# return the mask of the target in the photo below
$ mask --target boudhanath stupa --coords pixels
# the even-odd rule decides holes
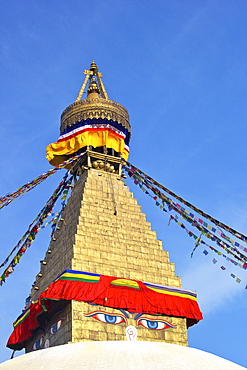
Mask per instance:
[[[0,365],[0,369],[117,369],[237,369],[242,367],[217,356],[189,347],[187,331],[194,324],[200,325],[202,314],[198,305],[196,292],[182,289],[181,279],[175,274],[174,264],[170,262],[168,252],[163,250],[162,246],[141,208],[126,184],[123,167],[128,160],[131,129],[128,112],[122,105],[109,99],[96,63],[92,61],[89,70],[84,71],[85,79],[74,103],[68,106],[61,115],[60,134],[58,141],[47,146],[47,159],[52,166],[57,167],[65,163],[65,167],[69,172],[70,180],[63,188],[71,194],[58,221],[45,255],[42,261],[24,311],[17,319],[7,345],[12,351],[25,348],[26,354],[10,360]],[[129,173],[135,170],[128,167]]]

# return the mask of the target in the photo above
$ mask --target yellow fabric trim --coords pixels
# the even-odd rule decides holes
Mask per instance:
[[[188,298],[192,300],[197,301],[197,298],[190,295],[185,294],[176,292],[165,291],[160,289],[153,288],[147,287],[150,289],[156,292],[169,295],[182,297],[183,298]]]
[[[85,279],[98,281],[100,280],[100,276],[96,276],[84,274],[69,273],[65,273],[61,275],[57,280],[58,280],[63,277],[77,278],[81,278]]]
[[[131,280],[123,279],[116,279],[111,282],[111,284],[121,286],[127,286],[135,288],[138,288],[139,290],[139,286],[137,282]]]
[[[21,317],[19,320],[15,321],[13,325],[14,327],[18,326],[18,324],[24,320],[30,313],[30,309],[22,316]]]
[[[61,163],[68,158],[64,157],[70,155],[71,155],[86,146],[90,146],[97,147],[105,146],[123,154],[123,158],[127,160],[128,158],[128,152],[124,148],[125,144],[123,139],[118,137],[112,133],[107,131],[86,131],[78,135],[67,140],[49,144],[46,149],[47,154],[47,158],[50,163],[55,166]]]

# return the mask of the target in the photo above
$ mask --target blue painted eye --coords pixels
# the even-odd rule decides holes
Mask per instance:
[[[126,324],[126,319],[124,315],[120,314],[119,315],[111,314],[107,312],[103,311],[95,311],[93,312],[88,314],[84,314],[85,317],[92,317],[98,320],[99,321],[111,324],[120,324],[125,322]]]
[[[137,325],[140,325],[146,328],[154,330],[161,330],[169,328],[176,328],[176,326],[171,324],[164,320],[160,319],[159,320],[147,318],[148,317],[142,317],[137,320]]]
[[[118,319],[117,321],[118,317],[116,316],[106,315],[105,313],[105,321],[108,323],[114,324],[117,323]]]
[[[44,341],[44,336],[40,337],[42,338],[38,338],[40,339],[36,341],[33,345],[32,350],[36,350],[40,349]]]
[[[153,321],[147,320],[147,324],[148,328],[153,329],[157,329],[158,328],[158,324],[160,324],[156,321]]]
[[[61,326],[63,322],[64,318],[62,318],[56,322],[51,328],[50,330],[50,334],[53,335],[58,331]]]

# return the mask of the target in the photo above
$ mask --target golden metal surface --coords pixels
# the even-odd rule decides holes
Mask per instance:
[[[87,84],[89,78],[89,74],[87,74],[82,85],[77,97],[75,101],[76,101],[76,102],[81,100],[83,93]],[[89,70],[88,72],[90,72]],[[85,71],[84,72],[85,74]]]
[[[61,116],[61,121],[60,130],[61,134],[66,128],[71,126],[79,121],[88,119],[99,118],[116,121],[120,123],[131,133],[131,127],[130,127],[128,111],[120,104],[115,102],[111,100],[107,100],[100,98],[93,99],[87,98],[89,99],[80,100],[68,106],[64,111]]]
[[[85,78],[77,97],[75,101],[76,102],[80,101],[85,90],[88,80],[92,81],[93,76],[95,76],[97,79],[97,85],[102,98],[108,100],[108,95],[105,88],[102,80],[101,77],[103,77],[102,73],[98,72],[98,68],[96,64],[93,60],[90,66],[90,70],[84,70]]]

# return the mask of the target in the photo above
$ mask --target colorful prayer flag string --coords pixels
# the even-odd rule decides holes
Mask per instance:
[[[0,197],[0,209],[6,206],[11,203],[15,198],[16,200],[19,196],[23,195],[31,190],[41,183],[46,179],[61,169],[66,167],[76,160],[86,154],[82,153],[78,155],[70,158],[59,165],[55,168],[53,168],[42,174],[35,179],[18,188],[15,192],[7,194],[4,196]]]
[[[240,283],[242,280],[240,278],[236,277],[236,275],[232,273],[229,275],[238,283]],[[214,258],[213,257],[212,262],[215,266],[216,265],[218,261]],[[224,266],[220,266],[220,269],[224,271],[226,270],[226,267]],[[203,253],[206,257],[208,254],[208,253],[205,249],[203,252]],[[246,290],[247,288],[247,284],[245,288]]]
[[[226,229],[228,232],[233,233],[237,237],[241,236],[242,240],[246,241],[247,237],[239,233],[235,230],[215,219],[200,210],[199,214],[206,216],[217,225],[217,227],[213,227],[204,220],[201,219],[189,210],[186,209],[174,201],[159,190],[158,187],[166,191],[177,199],[182,201],[182,198],[180,198],[147,175],[129,163],[124,161],[123,169],[133,180],[135,184],[139,186],[144,193],[152,197],[155,202],[156,206],[158,206],[170,215],[169,222],[173,220],[182,228],[186,231],[188,235],[196,240],[195,246],[192,252],[192,256],[197,247],[201,244],[205,245],[216,253],[235,265],[242,268],[247,269],[247,256],[238,249],[247,252],[247,248],[243,247],[237,242],[227,236],[219,227]],[[197,228],[201,233],[200,238],[191,231],[182,223],[178,220],[177,216],[173,216],[170,212],[172,210],[174,211],[193,226]],[[201,237],[205,236],[216,243],[220,247],[224,249],[226,253],[224,254],[208,244]],[[193,210],[197,211],[198,209],[184,200],[183,203],[188,205]],[[230,254],[239,261],[239,262],[229,257],[225,254]],[[165,209],[164,204],[168,205],[168,210]],[[222,266],[222,270],[224,270],[225,266]],[[162,202],[162,205],[159,201],[159,198]],[[150,194],[150,190],[154,195]],[[227,242],[226,241],[230,242],[230,246]],[[206,250],[204,254],[206,255]]]
[[[149,184],[145,184],[152,192],[160,198],[167,204],[169,208],[174,210],[184,219],[188,222],[193,226],[197,228],[200,232],[208,238],[217,243],[221,248],[225,249],[228,253],[232,254],[235,258],[241,261],[247,262],[247,257],[236,248],[229,245],[223,241],[221,239],[211,232],[204,226],[206,223],[201,220],[200,219],[200,223],[196,221],[189,216],[188,212],[185,213],[184,210],[181,210],[181,206],[179,204],[175,203],[169,198],[164,194],[159,192],[156,188],[154,188]],[[157,196],[154,196],[156,197],[152,197],[156,200],[156,205],[159,205],[159,202],[157,202]],[[236,255],[236,253],[240,255],[240,257]],[[140,187],[142,188],[144,187],[139,185]]]
[[[64,190],[61,198],[62,202],[62,204],[61,202],[62,207],[59,213],[57,213],[55,218],[53,220],[52,231],[50,237],[52,238],[56,230],[58,224],[61,219],[61,217],[64,211],[70,187],[71,187],[72,177],[71,177],[67,184],[64,188],[66,190]]]
[[[205,245],[219,255],[221,255],[236,266],[246,269],[247,267],[247,263],[241,264],[223,254],[224,253],[220,252],[215,248],[206,243],[203,239],[202,241],[202,235],[204,235],[203,231],[200,238],[196,235],[190,230],[182,223],[178,220],[177,216],[174,216],[168,211],[164,208],[164,205],[161,205],[157,200],[157,196],[153,197],[144,187],[139,184],[140,188],[144,191],[145,189],[145,194],[149,195],[151,197],[155,200],[155,204],[161,208],[170,215],[169,221],[169,225],[172,220],[173,220],[184,230],[186,231],[189,236],[194,238],[196,240],[196,244],[194,249],[193,250],[194,253],[195,249],[200,245],[198,244],[203,244]],[[234,253],[233,253],[226,248],[225,249],[227,254],[231,254],[235,256],[235,257],[239,259],[239,257],[234,255]],[[172,207],[169,206],[169,210],[172,210]],[[199,230],[201,230],[200,227]],[[193,252],[192,255],[193,257]]]
[[[69,172],[67,171],[63,179],[60,183],[38,215],[35,219],[29,226],[27,231],[18,243],[12,250],[6,259],[1,265],[0,267],[4,266],[9,260],[9,259],[17,248],[18,250],[16,254],[8,266],[0,277],[0,286],[4,283],[6,278],[13,272],[15,267],[19,262],[21,258],[33,242],[35,239],[44,222],[51,213],[55,205],[57,200],[63,192],[63,196],[67,196],[67,189],[70,184],[72,180],[72,176],[67,180]],[[65,200],[62,204],[64,209]]]
[[[245,263],[243,264],[241,264],[223,254],[223,253],[219,251],[215,248],[208,244],[203,240],[200,238],[187,228],[185,226],[183,223],[179,222],[177,218],[171,215],[170,216],[170,220],[174,220],[180,227],[186,231],[188,235],[198,241],[200,240],[200,244],[202,244],[206,246],[210,249],[212,250],[219,255],[220,255],[225,258],[226,258],[226,260],[232,263],[236,266],[246,269],[247,267],[247,263],[245,268]],[[193,252],[195,249],[194,247],[194,249]],[[196,246],[198,246],[197,244]]]
[[[128,162],[127,161],[123,161],[123,170],[124,168],[131,178],[134,174],[140,178],[150,182],[174,197],[174,198],[178,200],[204,217],[212,222],[218,227],[220,227],[233,235],[238,238],[246,242],[247,242],[247,236],[239,232],[225,224],[214,218],[208,214],[204,212],[187,201],[177,195],[150,177],[139,169]]]
[[[186,214],[180,211],[181,206],[176,203],[174,207],[174,202],[170,198],[166,197],[163,193],[159,193],[156,188],[154,188],[149,184],[144,184],[155,194],[154,198],[144,187],[140,182],[139,187],[147,194],[151,196],[155,201],[156,205],[161,207],[167,212],[161,204],[157,200],[157,194],[162,200],[163,205],[165,202],[170,210],[174,210],[193,226],[195,226],[201,233],[203,235],[215,242],[228,253],[233,255],[237,259],[245,263],[246,265],[247,259],[244,255],[235,248],[232,247],[223,242],[222,240],[210,232],[204,227],[200,224],[193,220]],[[193,235],[195,239],[199,238],[190,231],[187,233],[191,236]],[[175,220],[182,228],[187,229],[184,225]],[[239,255],[240,253],[240,257],[235,254],[236,251]],[[170,215],[170,220],[174,218]],[[137,180],[133,181],[138,184]],[[237,264],[241,267],[244,265]],[[206,243],[202,241],[200,242],[206,244]],[[219,253],[221,252],[216,251]]]

